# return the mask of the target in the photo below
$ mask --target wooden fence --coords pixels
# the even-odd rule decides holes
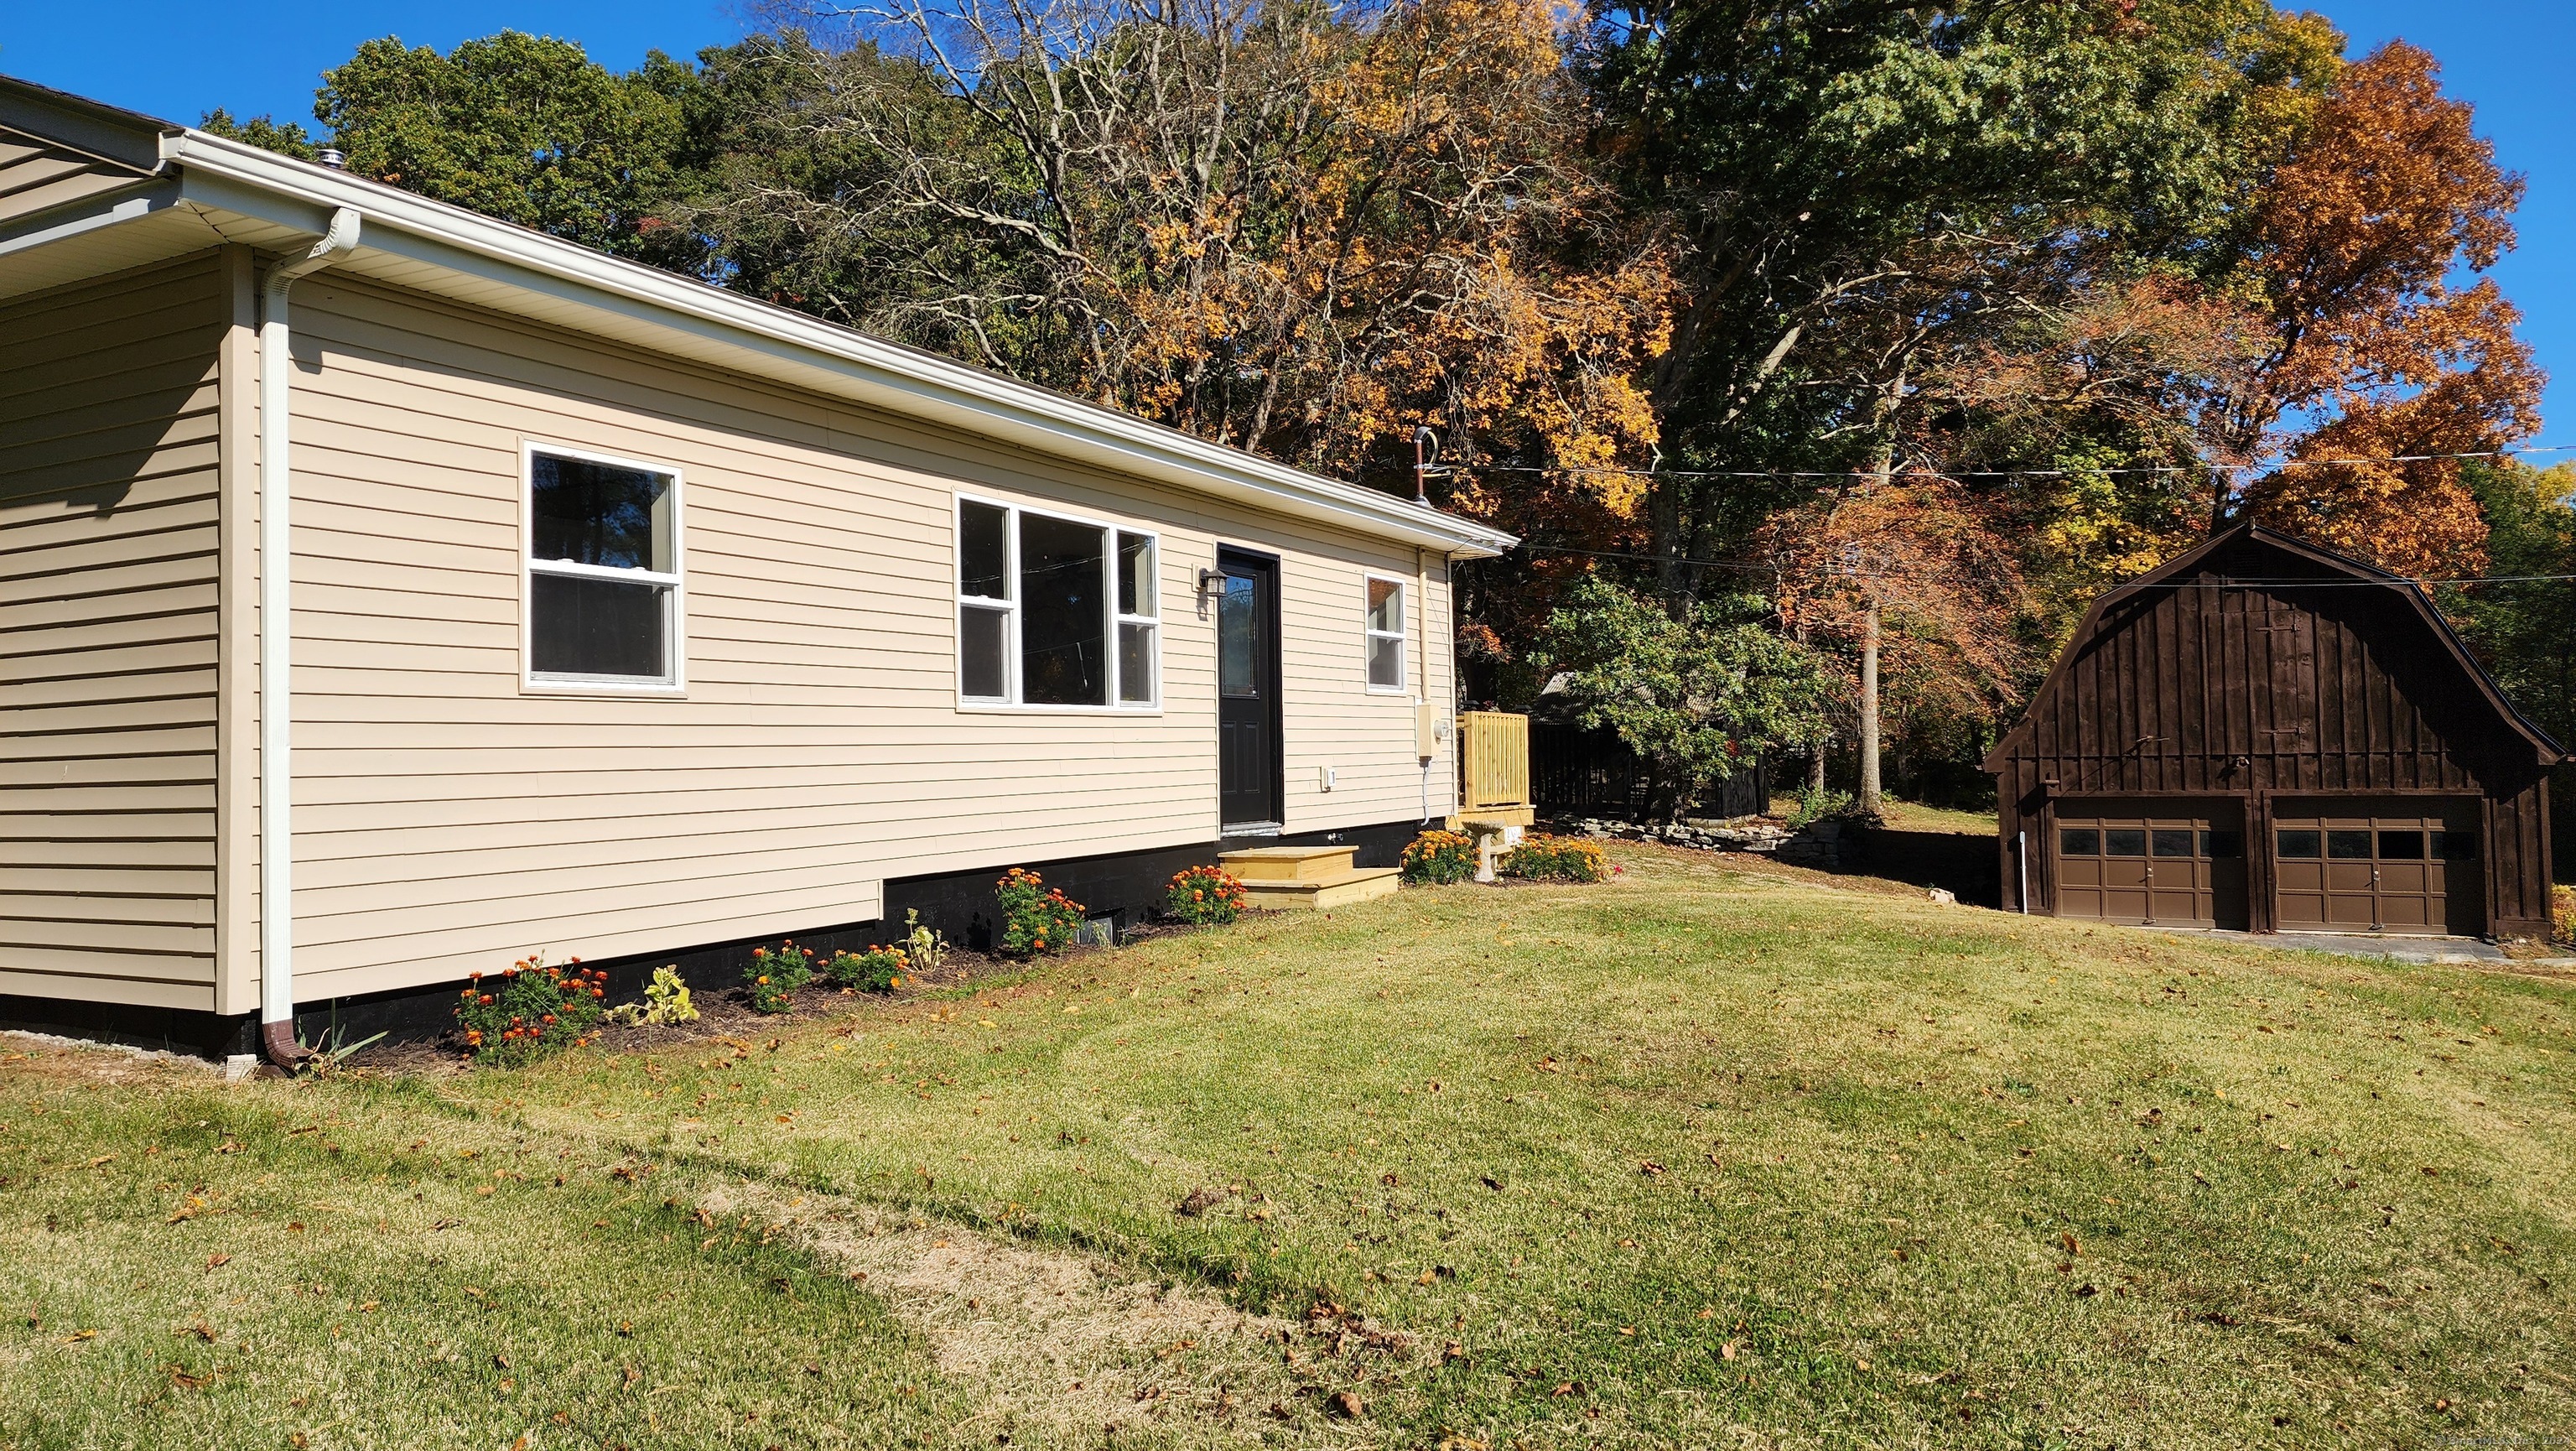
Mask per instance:
[[[1471,711],[1459,714],[1462,779],[1462,812],[1470,815],[1531,807],[1530,722],[1526,714]]]
[[[1610,731],[1589,731],[1570,725],[1541,723],[1528,729],[1531,786],[1539,814],[1554,817],[1594,817],[1633,820],[1641,819],[1648,809],[1652,781],[1643,761]],[[1735,776],[1712,786],[1689,810],[1690,815],[1728,817],[1758,813],[1768,809],[1769,787],[1767,772],[1758,761]]]

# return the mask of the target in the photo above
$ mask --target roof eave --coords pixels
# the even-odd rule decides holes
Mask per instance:
[[[166,138],[167,155],[193,180],[204,176],[235,210],[270,198],[280,219],[311,231],[333,207],[354,207],[367,219],[360,247],[529,289],[692,336],[721,340],[839,382],[841,395],[1067,458],[1461,558],[1493,558],[1519,542],[1514,535],[1346,482],[1327,479],[1128,415],[855,332],[815,318],[393,188],[190,129]]]

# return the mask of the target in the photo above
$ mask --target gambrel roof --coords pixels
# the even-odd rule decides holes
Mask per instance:
[[[2455,665],[2459,682],[2505,738],[2525,743],[2539,766],[2548,767],[2569,759],[2567,751],[2513,707],[2416,581],[2337,551],[2250,523],[2231,527],[2136,578],[2106,590],[2093,602],[2019,720],[1986,756],[1984,769],[2000,773],[2012,758],[2030,748],[2032,733],[2057,696],[2069,688],[2074,666],[2120,625],[2113,614],[2123,602],[2205,576],[2219,589],[2235,586],[2295,591],[2304,588],[2367,589],[2401,605],[2396,615],[2420,631],[2420,644]]]

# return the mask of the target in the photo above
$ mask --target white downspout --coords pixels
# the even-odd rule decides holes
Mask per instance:
[[[263,284],[258,357],[259,645],[259,750],[261,1047],[272,1063],[292,1070],[310,1055],[295,1041],[294,1015],[290,726],[292,711],[291,676],[290,391],[291,369],[288,292],[296,280],[342,259],[357,244],[361,214],[346,207],[335,210],[326,235],[303,256],[272,265]]]

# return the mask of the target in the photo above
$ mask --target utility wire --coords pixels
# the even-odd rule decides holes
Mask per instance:
[[[2576,450],[2576,444],[2448,453],[2285,460],[2275,464],[2220,464],[2134,466],[2088,469],[1950,470],[1944,476],[1967,478],[2054,478],[2102,475],[2150,475],[2193,474],[2385,463],[2504,458]],[[1812,479],[1846,479],[1860,476],[1856,470],[1664,470],[1598,466],[1553,467],[1463,462],[1445,465],[1443,469],[1476,470],[1492,473],[1600,475],[1673,478]]]
[[[2455,586],[2576,581],[2576,573],[2416,580],[2402,576],[2391,580],[2336,580],[2226,577],[2216,580],[2182,580],[2161,582],[2153,588],[2222,590],[2252,588],[2279,589],[2372,588],[2412,585],[2425,586],[2446,585]],[[1739,560],[1713,560],[1635,552],[1552,546],[1523,546],[1514,552],[1532,555],[1558,555],[1625,560],[1734,570],[1778,576],[1792,571],[1787,566]],[[1894,570],[1864,570],[1828,567],[1819,572],[1830,577],[1855,579],[1906,578],[1922,571]]]

